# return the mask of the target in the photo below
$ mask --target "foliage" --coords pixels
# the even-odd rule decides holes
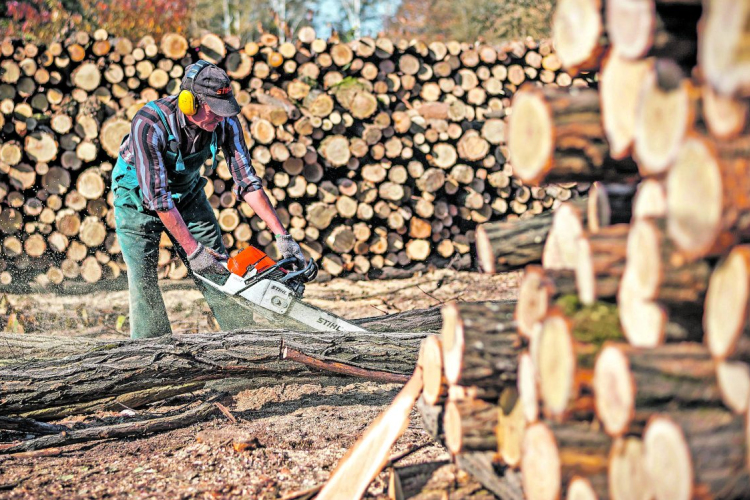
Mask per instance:
[[[83,30],[91,32],[99,28],[105,28],[110,34],[137,39],[145,35],[159,36],[168,32],[185,32],[186,21],[191,10],[191,0],[13,0],[5,4],[4,17],[0,23],[0,34],[7,36],[21,36],[41,42],[48,42],[63,37],[69,32],[75,30]]]
[[[395,16],[386,23],[386,34],[390,36],[421,39],[426,41],[441,40],[457,40],[463,42],[474,42],[479,40],[491,43],[530,36],[537,39],[550,37],[554,0],[465,0],[458,2],[447,0],[403,0]]]

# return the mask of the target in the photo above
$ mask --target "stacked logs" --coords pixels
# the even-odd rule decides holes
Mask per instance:
[[[515,174],[526,183],[594,181],[587,200],[563,204],[555,211],[529,220],[481,225],[477,230],[477,252],[482,267],[489,272],[526,266],[511,327],[507,316],[489,310],[471,315],[484,321],[464,326],[461,362],[450,357],[451,334],[443,333],[442,362],[447,395],[434,401],[444,413],[444,439],[454,453],[497,447],[495,463],[520,468],[525,496],[530,499],[579,498],[647,499],[750,498],[749,428],[747,424],[750,390],[750,249],[748,245],[750,140],[747,118],[750,76],[740,56],[747,37],[748,2],[647,0],[642,2],[564,0],[558,3],[555,19],[556,50],[568,71],[601,70],[599,89],[523,88],[515,95],[507,142]],[[514,368],[523,419],[518,464],[504,456],[502,398],[495,399],[508,374],[484,369],[489,382],[477,376],[482,366]],[[515,357],[500,349],[500,329],[514,342]],[[455,390],[465,372],[472,389]]]
[[[285,226],[306,252],[331,275],[350,273],[377,277],[391,268],[427,261],[464,267],[470,259],[476,223],[534,215],[578,194],[571,184],[532,189],[513,177],[503,133],[511,95],[527,81],[562,87],[587,85],[563,71],[550,42],[522,41],[496,48],[486,45],[363,38],[349,43],[319,39],[311,28],[302,28],[295,43],[283,43],[269,33],[243,46],[235,38],[209,34],[192,41],[171,33],[158,42],[148,36],[136,42],[111,36],[105,31],[77,32],[46,47],[7,38],[0,43],[0,230],[2,252],[0,284],[7,284],[21,274],[52,285],[79,278],[89,282],[118,276],[124,268],[114,230],[110,177],[122,137],[129,132],[130,120],[146,102],[177,93],[186,66],[202,57],[226,69],[242,111],[248,147],[254,164]],[[271,233],[262,221],[230,191],[234,181],[224,159],[215,170],[206,167],[206,193],[215,211],[231,254],[251,244],[277,256]],[[159,257],[160,276],[179,280],[188,272],[165,237]]]

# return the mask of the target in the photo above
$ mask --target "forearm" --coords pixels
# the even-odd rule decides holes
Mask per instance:
[[[167,211],[162,211],[156,212],[164,225],[169,232],[177,241],[189,256],[197,249],[198,243],[189,231],[189,230],[177,208],[173,208]]]
[[[266,194],[261,188],[254,191],[245,193],[243,199],[253,210],[267,225],[270,230],[275,234],[286,234],[287,232],[281,223],[275,210]]]

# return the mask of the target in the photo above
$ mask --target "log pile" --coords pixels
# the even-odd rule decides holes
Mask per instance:
[[[129,132],[130,120],[146,102],[177,92],[186,66],[202,57],[227,70],[240,105],[251,157],[286,228],[329,275],[353,274],[375,278],[393,268],[431,264],[467,266],[473,251],[476,224],[494,220],[530,217],[578,194],[572,184],[530,188],[513,176],[505,141],[505,123],[513,93],[525,82],[558,87],[587,86],[585,77],[573,78],[563,70],[550,42],[527,40],[498,47],[447,42],[424,43],[365,38],[348,43],[318,38],[313,30],[304,27],[295,43],[283,43],[269,33],[241,47],[235,39],[208,34],[192,41],[171,33],[158,42],[149,35],[135,42],[98,30],[94,33],[77,32],[46,47],[8,38],[0,43],[0,245],[2,249],[0,285],[31,279],[46,286],[74,280],[92,282],[118,277],[125,268],[114,231],[110,177],[122,137]],[[222,229],[226,246],[232,254],[251,244],[276,255],[272,234],[250,208],[231,193],[233,182],[225,160],[213,171],[207,163],[205,189]],[[184,279],[188,271],[165,237],[158,259],[161,278]]]
[[[587,200],[563,204],[553,212],[525,221],[483,224],[477,230],[477,252],[482,268],[489,273],[526,265],[514,314],[486,307],[480,312],[462,304],[447,305],[442,336],[425,358],[425,413],[442,415],[442,426],[434,433],[456,457],[481,450],[494,452],[495,470],[520,469],[526,499],[637,499],[748,498],[750,494],[748,407],[750,388],[750,250],[748,243],[750,139],[747,118],[750,75],[739,55],[746,42],[748,3],[650,0],[639,2],[558,1],[555,22],[556,49],[568,71],[600,71],[599,89],[523,88],[514,96],[507,143],[515,174],[526,183],[594,181]]]

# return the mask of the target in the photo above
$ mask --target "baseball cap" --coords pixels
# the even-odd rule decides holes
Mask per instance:
[[[212,112],[224,117],[229,117],[237,115],[240,111],[240,107],[235,98],[233,92],[230,79],[225,71],[215,65],[211,64],[199,72],[194,79],[191,87],[184,77],[182,87],[192,91],[195,95],[208,104]],[[186,73],[192,65],[187,68]]]

